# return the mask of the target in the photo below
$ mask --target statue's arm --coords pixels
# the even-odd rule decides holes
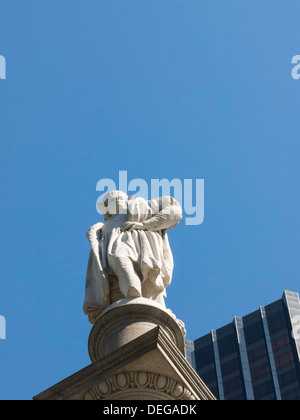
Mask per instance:
[[[161,197],[155,200],[151,200],[150,205],[154,210],[158,205],[158,211],[153,214],[151,218],[143,222],[143,226],[146,230],[157,231],[169,229],[172,229],[178,225],[182,218],[182,210],[180,204],[172,197]]]
[[[94,225],[87,231],[87,234],[86,234],[89,241],[91,247],[95,254],[96,253],[97,255],[97,249],[102,232],[102,229],[104,225],[103,223],[98,223]]]
[[[125,222],[121,229],[123,231],[142,230],[155,231],[159,231],[168,229],[172,229],[177,226],[182,218],[182,210],[180,205],[174,198],[170,197],[159,197],[161,198],[149,201],[150,206],[152,211],[152,215],[145,221],[140,223],[131,221]]]

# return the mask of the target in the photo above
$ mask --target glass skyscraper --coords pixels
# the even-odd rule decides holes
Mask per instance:
[[[284,291],[282,298],[276,302],[260,308],[256,311],[243,317],[234,316],[233,322],[194,341],[186,340],[186,355],[187,359],[213,393],[217,399],[224,400],[300,400],[300,304],[298,292]]]

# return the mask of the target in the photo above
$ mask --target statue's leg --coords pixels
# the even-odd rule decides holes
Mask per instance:
[[[143,297],[147,298],[154,301],[158,303],[164,307],[166,307],[164,299],[165,295],[166,295],[162,277],[159,274],[157,277],[153,277],[152,280],[145,281],[142,285],[142,293]]]
[[[113,257],[109,259],[109,263],[115,274],[118,278],[120,290],[125,297],[129,298],[142,297],[141,286],[141,281],[135,270],[132,262],[129,258],[123,257],[119,258]]]
[[[110,295],[110,299],[111,303],[113,303],[121,300],[125,298],[125,297],[121,292],[119,286],[119,282],[117,276],[114,275],[110,275],[108,276],[109,280]]]

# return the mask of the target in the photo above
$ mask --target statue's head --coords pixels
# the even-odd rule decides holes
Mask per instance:
[[[124,192],[115,190],[109,192],[103,197],[102,201],[97,203],[97,206],[100,211],[104,217],[105,221],[106,220],[112,217],[117,214],[122,213],[127,213],[127,204],[129,197]]]

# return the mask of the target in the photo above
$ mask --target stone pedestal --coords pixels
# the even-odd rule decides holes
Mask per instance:
[[[214,400],[215,398],[197,374],[183,356],[185,331],[183,323],[177,319],[172,312],[155,303],[143,298],[127,299],[115,303],[107,308],[92,328],[89,339],[88,347],[92,364],[83,369],[36,396],[34,400]]]
[[[162,329],[179,350],[183,353],[184,349],[185,328],[183,322],[178,320],[173,313],[157,303],[145,298],[137,298],[133,299],[124,299],[111,305],[105,310],[92,328],[89,338],[88,348],[91,361],[94,362],[104,357],[140,336],[151,330],[157,326],[161,326]]]

